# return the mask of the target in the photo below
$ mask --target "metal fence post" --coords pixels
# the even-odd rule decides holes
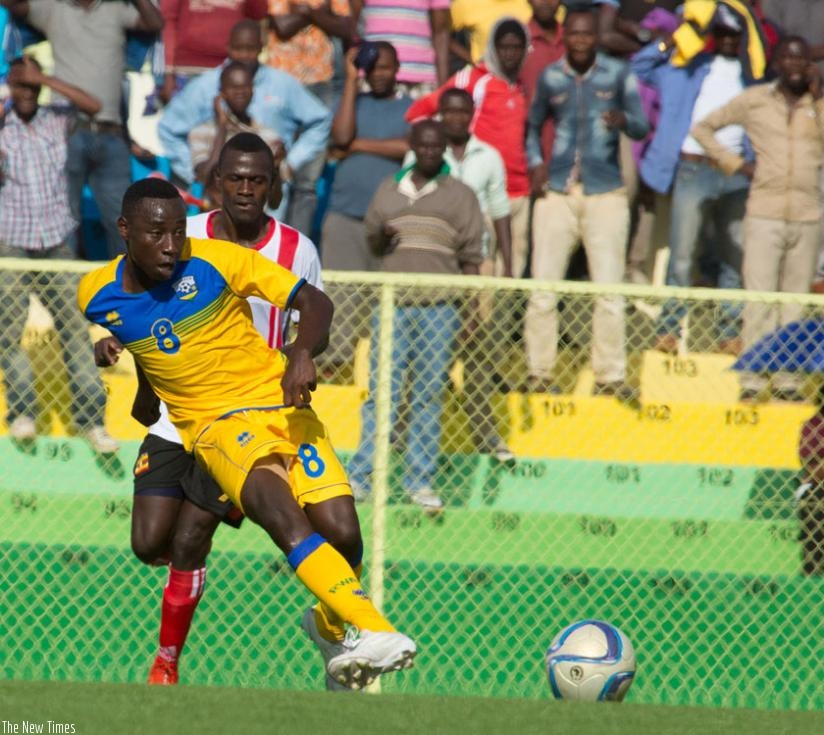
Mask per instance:
[[[376,429],[373,477],[373,489],[372,544],[370,574],[370,596],[378,609],[382,609],[384,600],[384,573],[386,534],[386,517],[389,493],[391,426],[391,381],[395,286],[391,283],[383,283],[381,287],[377,350],[378,354],[375,401],[376,405]]]

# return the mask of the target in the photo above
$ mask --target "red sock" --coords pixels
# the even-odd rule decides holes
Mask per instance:
[[[202,594],[205,583],[206,567],[192,571],[180,571],[169,565],[169,577],[163,593],[159,640],[160,648],[158,656],[174,663],[180,656],[186,640],[195,610]]]

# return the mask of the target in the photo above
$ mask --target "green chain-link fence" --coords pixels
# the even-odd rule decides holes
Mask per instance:
[[[328,273],[324,277],[337,309],[332,348],[318,361],[322,380],[314,401],[339,451],[370,495],[358,505],[367,543],[367,583],[373,597],[400,628],[415,636],[421,651],[414,670],[385,678],[384,691],[519,697],[550,697],[541,658],[554,633],[574,619],[597,616],[617,623],[634,641],[640,663],[631,701],[811,709],[824,707],[819,668],[824,652],[824,577],[802,575],[796,501],[799,427],[814,413],[818,375],[800,375],[798,401],[774,400],[768,382],[752,402],[739,402],[740,379],[719,335],[736,337],[747,303],[790,305],[796,316],[817,314],[824,306],[822,298],[617,287],[606,290],[588,284]],[[30,409],[40,431],[37,441],[23,445],[0,435],[0,624],[6,644],[0,652],[0,676],[7,678],[142,681],[154,652],[164,571],[141,566],[129,552],[131,470],[143,429],[128,417],[134,383],[130,359],[101,374],[107,392],[106,425],[122,444],[117,454],[97,455],[71,424],[77,400],[66,380],[58,335],[48,317],[50,291],[41,288],[21,342],[34,367],[38,404]],[[297,626],[309,596],[262,532],[247,522],[240,531],[219,529],[209,561],[208,583],[182,662],[183,682],[322,689],[321,659]],[[66,289],[85,263],[41,272],[42,282],[23,280],[31,263],[2,263],[3,350],[16,343],[8,304],[48,283]],[[672,354],[655,350],[664,302],[677,297],[677,343]],[[619,355],[609,355],[611,332],[592,328],[596,303],[607,304],[625,331]],[[445,512],[433,519],[409,502],[407,491],[425,483],[445,501]],[[529,300],[549,292],[557,295],[557,356],[545,362],[552,324]],[[375,400],[373,443],[362,447],[362,407],[370,389]],[[593,395],[596,384],[618,379],[624,359],[626,387],[616,395]]]

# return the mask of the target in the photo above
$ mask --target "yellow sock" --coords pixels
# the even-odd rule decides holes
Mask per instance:
[[[338,552],[318,534],[312,534],[299,544],[287,557],[290,564],[301,581],[309,590],[341,620],[362,629],[385,632],[394,632],[395,628],[378,611],[365,594],[354,572],[342,555]]]
[[[332,641],[339,641],[343,640],[345,633],[344,621],[327,605],[320,601],[314,608],[315,620],[318,631],[321,636],[327,640]],[[363,564],[358,564],[354,569],[356,577],[360,580],[362,576]]]

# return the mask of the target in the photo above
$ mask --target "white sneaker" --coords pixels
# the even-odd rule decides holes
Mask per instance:
[[[9,427],[9,435],[14,441],[21,442],[30,442],[36,439],[37,433],[35,420],[26,415],[18,415],[12,422]]]
[[[305,612],[301,620],[301,627],[306,633],[319,650],[324,660],[324,671],[330,660],[346,651],[342,642],[335,642],[329,641],[322,636],[317,627],[314,608],[310,607]],[[326,689],[330,691],[352,691],[350,688],[339,683],[327,672],[326,675]]]
[[[343,642],[344,652],[329,660],[326,671],[334,680],[351,689],[360,689],[372,682],[378,675],[412,667],[417,650],[414,641],[404,634],[397,632],[374,632],[350,627]]]
[[[93,451],[99,454],[115,454],[119,449],[119,444],[115,438],[111,436],[104,426],[95,426],[86,430],[83,434],[84,437],[91,447]]]
[[[415,491],[408,491],[408,495],[413,503],[419,506],[428,514],[438,514],[443,510],[444,504],[440,496],[436,494],[432,488],[427,485]]]

